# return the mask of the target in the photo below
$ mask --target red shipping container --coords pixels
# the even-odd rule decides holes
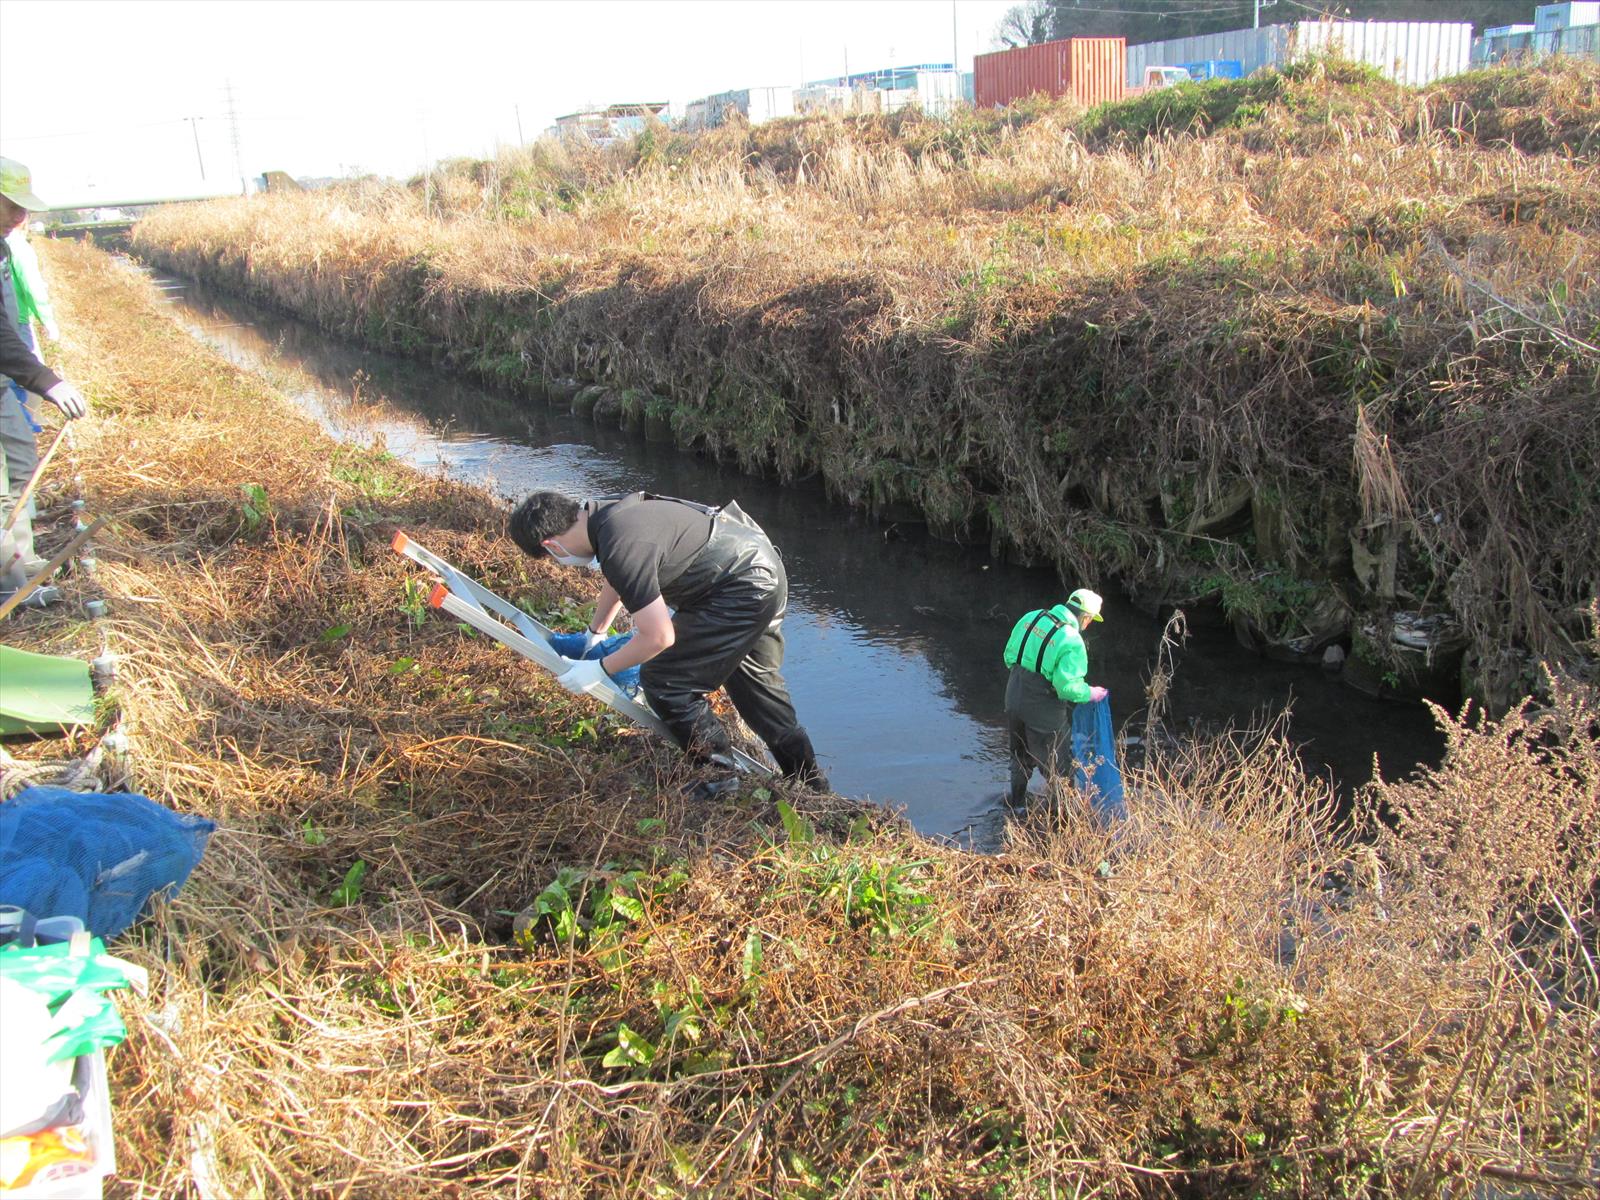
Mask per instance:
[[[974,99],[978,108],[1002,106],[1038,91],[1055,98],[1070,95],[1086,106],[1123,98],[1125,92],[1126,50],[1125,38],[1073,38],[976,56],[974,68]]]
[[[1087,107],[1106,102],[1120,100],[1124,97],[1126,76],[1126,39],[1119,38],[1074,38],[1069,40],[1070,72],[1070,92],[1077,101]]]

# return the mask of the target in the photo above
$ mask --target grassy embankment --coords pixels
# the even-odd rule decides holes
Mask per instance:
[[[334,331],[516,386],[571,397],[600,414],[668,429],[682,442],[785,477],[819,470],[839,497],[991,541],[996,549],[1177,600],[1216,597],[1254,638],[1293,653],[1345,641],[1363,678],[1402,689],[1428,667],[1390,639],[1392,614],[1447,615],[1459,623],[1469,685],[1497,708],[1537,685],[1536,658],[1569,659],[1581,652],[1583,611],[1600,578],[1600,423],[1595,404],[1600,205],[1600,68],[1572,63],[1549,69],[1483,72],[1414,92],[1339,66],[1176,90],[1086,114],[1054,106],[941,123],[917,119],[782,122],[688,139],[655,132],[602,154],[541,146],[491,163],[451,163],[405,189],[374,186],[178,209],[148,217],[135,233],[141,255],[275,304]]]
[[[505,652],[417,612],[413,573],[385,547],[397,523],[543,611],[560,610],[581,579],[508,549],[488,498],[326,439],[281,396],[194,344],[170,322],[148,284],[84,247],[43,246],[68,338],[58,354],[95,402],[76,449],[92,512],[113,517],[93,580],[66,579],[69,601],[103,588],[122,671],[103,709],[132,739],[126,762],[100,760],[101,775],[222,823],[186,892],[115,946],[152,969],[151,996],[124,1002],[131,1035],[112,1055],[123,1196],[654,1196],[1435,1195],[1474,1178],[1580,1195],[1600,1144],[1593,1052],[1600,1002],[1594,963],[1600,847],[1600,704],[1558,683],[1554,707],[1451,734],[1441,769],[1365,796],[1366,843],[1333,832],[1328,795],[1270,738],[1248,753],[1223,746],[1139,770],[1127,841],[1109,876],[1093,869],[1108,847],[1079,823],[1035,819],[997,857],[967,856],[827,802],[788,816],[758,789],[709,812],[688,807],[674,754],[605,724]],[[98,632],[67,609],[13,620],[4,636],[32,648],[91,653]],[[547,914],[520,945],[508,944],[506,914],[539,896]],[[67,535],[67,491],[45,494],[45,544]],[[52,744],[9,748],[46,775]]]

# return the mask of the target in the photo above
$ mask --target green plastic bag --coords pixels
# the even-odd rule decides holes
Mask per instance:
[[[127,987],[143,988],[145,977],[143,969],[107,954],[100,938],[87,939],[86,954],[81,936],[69,942],[23,947],[14,944],[0,947],[0,974],[43,997],[52,1014],[63,1019],[63,1026],[48,1037],[49,1061],[55,1062],[121,1043],[128,1030],[108,992]]]

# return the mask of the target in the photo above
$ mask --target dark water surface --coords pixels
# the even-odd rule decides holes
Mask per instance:
[[[643,489],[714,503],[734,499],[765,528],[784,555],[791,583],[785,675],[835,790],[902,808],[919,831],[992,847],[1002,824],[999,798],[1006,780],[1001,651],[1012,622],[1027,610],[1059,602],[1067,590],[1051,571],[998,564],[982,550],[931,540],[919,525],[887,526],[829,500],[817,482],[783,486],[637,436],[573,417],[564,405],[501,397],[410,362],[351,347],[292,320],[180,279],[156,278],[191,331],[241,365],[262,370],[339,432],[341,413],[381,400],[399,416],[362,419],[361,431],[381,430],[395,455],[513,499],[541,487],[585,495]],[[1292,706],[1290,732],[1309,770],[1328,775],[1345,795],[1370,778],[1375,755],[1388,779],[1437,760],[1443,743],[1424,710],[1369,699],[1312,668],[1267,662],[1241,650],[1226,627],[1213,618],[1195,630],[1179,656],[1168,721],[1177,730],[1249,725]],[[1140,613],[1106,585],[1106,619],[1090,638],[1090,681],[1109,687],[1116,722],[1139,716],[1164,621]]]

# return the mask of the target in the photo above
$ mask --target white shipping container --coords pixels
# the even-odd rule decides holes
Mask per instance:
[[[1473,42],[1470,23],[1412,22],[1303,22],[1141,44],[1127,49],[1128,87],[1140,86],[1147,66],[1172,65],[1211,59],[1238,59],[1246,76],[1265,66],[1281,66],[1308,54],[1335,51],[1353,61],[1371,65],[1398,82],[1417,86],[1467,70]]]

